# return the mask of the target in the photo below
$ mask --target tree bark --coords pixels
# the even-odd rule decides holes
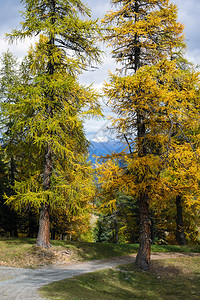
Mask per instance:
[[[50,216],[49,212],[50,208],[49,201],[49,196],[47,196],[47,201],[41,205],[41,209],[39,223],[39,229],[38,236],[36,244],[38,246],[44,247],[46,248],[51,246],[50,243]],[[47,191],[48,190],[50,189],[51,181],[51,175],[53,167],[52,164],[52,152],[50,147],[48,144],[46,151],[44,164],[43,183],[43,189]]]
[[[177,224],[176,239],[180,246],[181,245],[186,245],[187,243],[185,237],[184,227],[183,218],[183,212],[182,203],[182,199],[181,195],[178,195],[176,198],[176,203],[177,215],[176,222]]]
[[[139,210],[140,228],[140,233],[139,237],[140,245],[138,253],[136,259],[136,266],[143,270],[148,270],[150,264],[151,242],[151,223],[149,215],[149,206],[148,202],[149,200],[148,193],[140,192],[138,199]],[[145,116],[143,111],[137,110],[137,124],[138,146],[138,156],[143,157],[147,155],[147,151],[145,143],[146,130],[145,123]],[[141,66],[141,50],[139,44],[139,36],[135,33],[134,42],[134,61],[135,65],[134,68],[135,74]],[[135,13],[135,23],[139,22],[138,21],[139,5],[138,1],[135,1],[135,5],[134,9]],[[142,179],[138,180],[138,184],[140,184]]]
[[[11,157],[10,164],[10,183],[12,187],[14,187],[15,181],[15,164],[14,159],[15,158]]]
[[[114,234],[115,232],[114,237],[114,242],[117,244],[119,240],[119,232],[118,225],[117,214],[115,211],[114,220]]]
[[[51,240],[55,240],[56,232],[53,228],[51,231]]]
[[[49,201],[49,196],[47,196],[47,198],[46,202],[42,204],[40,215],[39,226],[39,230],[36,245],[39,246],[44,247],[46,248],[51,246],[50,241],[50,216],[49,212],[50,208]],[[43,185],[43,189],[47,191],[50,190],[51,186],[51,176],[53,168],[52,155],[52,150],[50,144],[48,140],[47,144],[44,161]],[[55,39],[54,34],[50,33],[49,40],[49,62],[47,68],[47,72],[51,77],[54,73],[55,69],[54,68],[53,57],[53,53],[52,51],[55,44]],[[55,23],[55,0],[51,0],[49,1],[51,13],[51,23],[53,27]],[[48,118],[52,118],[53,116],[53,110],[51,105],[47,105],[46,107],[46,111]],[[53,91],[50,91],[50,93],[46,95],[49,100],[53,105],[54,95]]]
[[[136,263],[137,267],[145,271],[149,269],[150,262],[151,244],[151,222],[149,216],[148,203],[148,199],[147,195],[144,194],[139,200],[139,205],[140,225],[140,235],[139,239],[140,241],[140,245],[138,253],[136,259]]]
[[[40,213],[39,226],[39,230],[36,243],[37,246],[44,247],[46,248],[51,247],[50,240],[50,223],[49,210],[49,206],[46,202],[46,204],[42,205]]]
[[[149,269],[150,264],[151,242],[151,223],[149,213],[149,200],[148,191],[140,191],[139,193],[138,200],[139,207],[140,229],[140,233],[139,237],[140,245],[138,253],[136,259],[136,266],[141,269],[145,271]],[[143,112],[138,110],[137,114],[137,118],[138,148],[138,156],[142,158],[143,157],[147,156],[148,154],[147,148],[145,142],[146,131],[145,122],[145,116]],[[146,173],[145,175],[139,176],[138,183],[139,184],[145,180]],[[148,170],[148,165],[147,168]]]
[[[13,209],[10,213],[10,223],[12,227],[12,228],[10,232],[10,236],[18,238],[18,223],[17,225],[18,218],[17,214]],[[13,188],[15,184],[15,162],[13,157],[11,157],[10,164],[10,180],[11,188],[10,192],[12,195],[13,191]]]

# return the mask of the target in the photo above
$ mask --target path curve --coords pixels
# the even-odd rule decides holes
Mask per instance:
[[[69,266],[55,265],[57,266],[51,266],[41,269],[28,269],[5,267],[0,267],[0,300],[37,300],[42,299],[39,295],[37,291],[39,288],[49,283],[83,274],[117,266],[117,265],[130,263],[134,261],[136,254],[126,256],[111,258],[100,260],[95,260],[82,263],[76,263]],[[188,254],[172,253],[154,253],[151,255],[151,259],[156,259],[173,258],[186,256]]]

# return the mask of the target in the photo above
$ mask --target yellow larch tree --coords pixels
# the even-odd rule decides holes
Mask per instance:
[[[40,209],[39,230],[36,245],[43,247],[50,247],[49,233],[50,225],[50,207],[57,206],[69,207],[69,203],[83,208],[87,192],[91,195],[91,185],[86,186],[90,180],[91,168],[87,162],[88,142],[84,133],[83,121],[86,116],[99,115],[100,111],[97,99],[98,95],[92,88],[81,85],[78,81],[78,75],[83,71],[100,62],[100,56],[101,52],[97,44],[97,39],[100,35],[100,29],[96,21],[91,20],[90,9],[80,0],[22,0],[25,9],[22,13],[22,21],[19,29],[15,29],[7,36],[10,42],[17,40],[23,40],[28,37],[40,36],[39,42],[30,49],[27,60],[27,68],[30,75],[26,82],[22,81],[19,85],[10,90],[11,94],[14,90],[18,97],[15,103],[2,103],[1,110],[4,120],[12,119],[11,135],[19,137],[19,142],[15,144],[14,153],[21,157],[22,166],[20,170],[20,175],[15,182],[15,195],[7,199],[7,203],[11,203],[17,208],[28,203]],[[8,156],[10,149],[6,149]]]
[[[112,0],[112,4],[116,6],[116,11],[109,12],[102,21],[107,25],[105,39],[113,48],[112,53],[120,67],[116,71],[116,75],[110,73],[110,82],[105,84],[104,90],[113,111],[117,116],[113,121],[113,126],[116,130],[119,137],[127,142],[129,154],[123,152],[120,157],[123,167],[113,162],[112,167],[116,176],[112,175],[108,167],[104,167],[102,182],[104,188],[108,188],[108,181],[115,188],[127,191],[138,202],[140,219],[140,246],[136,261],[137,266],[145,271],[149,268],[151,243],[151,223],[149,215],[149,204],[165,186],[161,176],[162,170],[166,168],[170,151],[175,151],[172,141],[180,135],[184,138],[191,126],[196,126],[199,106],[199,96],[198,92],[199,78],[197,73],[191,70],[181,70],[178,65],[177,59],[181,56],[184,45],[183,27],[177,20],[177,7],[167,0],[156,0],[150,1],[146,0]]]

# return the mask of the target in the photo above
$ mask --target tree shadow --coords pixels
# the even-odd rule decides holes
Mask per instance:
[[[33,245],[37,242],[36,241],[35,239],[25,238],[14,238],[10,237],[8,238],[1,238],[0,240],[2,241],[6,241],[7,244],[11,245],[24,244],[28,244]]]

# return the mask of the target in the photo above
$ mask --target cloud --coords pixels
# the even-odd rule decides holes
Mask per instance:
[[[1,24],[0,28],[0,32],[8,32],[10,31],[10,28],[14,28],[19,25],[19,24],[21,17],[17,10],[22,10],[22,7],[19,0],[18,1],[14,0],[8,0],[4,1],[0,1],[3,2],[2,4],[1,2],[0,17],[0,24]],[[5,31],[4,30],[5,28]]]
[[[1,54],[7,51],[8,50],[14,54],[18,59],[20,61],[22,60],[27,53],[29,49],[31,44],[34,45],[37,40],[37,37],[33,38],[27,38],[24,42],[16,41],[15,42],[11,44],[2,36],[0,36],[1,50]]]
[[[95,18],[99,18],[99,19],[103,18],[104,15],[106,11],[110,10],[111,7],[110,2],[111,1],[105,0],[100,0],[102,1],[96,0],[88,0],[84,2],[87,3],[88,7],[90,8],[92,12],[92,16]]]
[[[110,139],[106,136],[99,136],[90,140],[93,142],[101,143],[105,142],[108,142],[109,140]]]
[[[175,0],[174,2],[178,7],[178,13],[179,19],[184,26],[185,26],[185,30],[184,30],[186,38],[186,42],[188,47],[187,52],[187,56],[189,60],[191,58],[192,62],[199,64],[200,62],[200,41],[199,32],[200,20],[199,16],[200,8],[200,1],[198,0]]]
[[[79,77],[81,83],[85,84],[89,84],[94,83],[94,87],[95,86],[99,89],[101,89],[105,80],[106,82],[108,79],[109,74],[109,70],[112,72],[114,72],[116,67],[114,61],[108,51],[107,53],[104,57],[102,64],[98,65],[96,70],[83,72]]]
[[[105,120],[106,119],[97,120],[93,120],[95,119],[87,121],[84,125],[85,131],[86,129],[87,137],[91,140],[97,139],[100,136],[106,136],[107,134],[107,126],[110,125],[110,122]]]

